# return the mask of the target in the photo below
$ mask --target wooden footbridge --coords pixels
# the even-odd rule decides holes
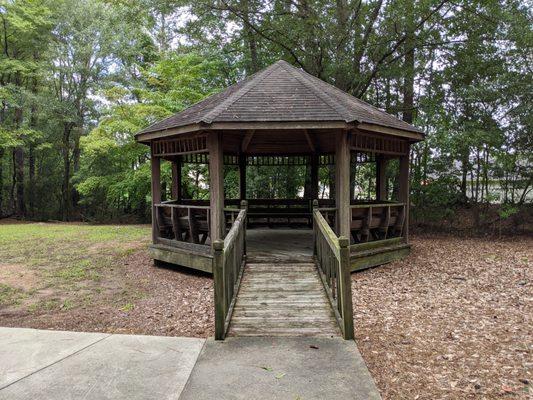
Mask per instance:
[[[335,336],[340,334],[347,339],[353,338],[353,319],[351,289],[349,243],[347,239],[337,237],[315,204],[313,215],[313,255],[296,254],[292,256],[281,257],[275,253],[269,256],[256,256],[252,253],[248,256],[246,243],[247,211],[245,202],[225,239],[214,242],[215,252],[213,266],[213,272],[215,284],[215,337],[222,340],[226,335],[237,336]]]
[[[280,60],[245,80],[175,115],[151,125],[136,135],[138,141],[150,146],[152,170],[152,255],[153,259],[213,273],[215,292],[215,333],[217,340],[229,335],[330,335],[337,333],[348,339],[354,336],[350,272],[382,264],[404,256],[409,252],[408,226],[409,214],[409,146],[425,138],[420,130]],[[255,258],[246,249],[247,228],[255,224],[312,227],[311,252],[306,260],[278,260],[267,257]],[[255,167],[296,166],[306,171],[304,198],[288,199],[252,199],[247,196],[246,170],[249,165]],[[186,178],[181,167],[187,163],[209,165],[209,200],[184,198],[182,179]],[[375,175],[370,181],[374,184],[364,202],[356,197],[354,171],[366,164]],[[239,199],[229,199],[224,194],[224,166],[235,166],[239,172]],[[171,162],[171,185],[162,185],[161,162]],[[321,168],[334,178],[324,182],[319,179]]]

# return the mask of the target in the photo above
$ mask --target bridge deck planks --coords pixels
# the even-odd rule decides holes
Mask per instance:
[[[253,262],[246,265],[229,328],[229,336],[320,336],[324,337],[339,336],[340,332],[332,310],[325,293],[314,263],[308,262],[268,262],[261,260],[261,262]]]

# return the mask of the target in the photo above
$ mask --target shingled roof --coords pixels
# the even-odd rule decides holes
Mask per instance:
[[[195,104],[181,112],[149,126],[136,135],[140,135],[200,124],[204,126],[221,122],[337,122],[369,124],[410,132],[421,133],[419,129],[361,100],[356,98],[284,61],[279,61],[219,93]]]

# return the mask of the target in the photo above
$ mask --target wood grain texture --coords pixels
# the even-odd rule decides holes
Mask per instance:
[[[250,263],[246,265],[229,329],[229,336],[338,336],[340,332],[332,310],[329,304],[314,263],[265,263]]]

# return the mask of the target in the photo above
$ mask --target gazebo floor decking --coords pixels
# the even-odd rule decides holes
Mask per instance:
[[[280,228],[249,228],[246,233],[247,245],[247,262],[268,262],[272,263],[279,262],[313,262],[313,234],[312,229]]]

